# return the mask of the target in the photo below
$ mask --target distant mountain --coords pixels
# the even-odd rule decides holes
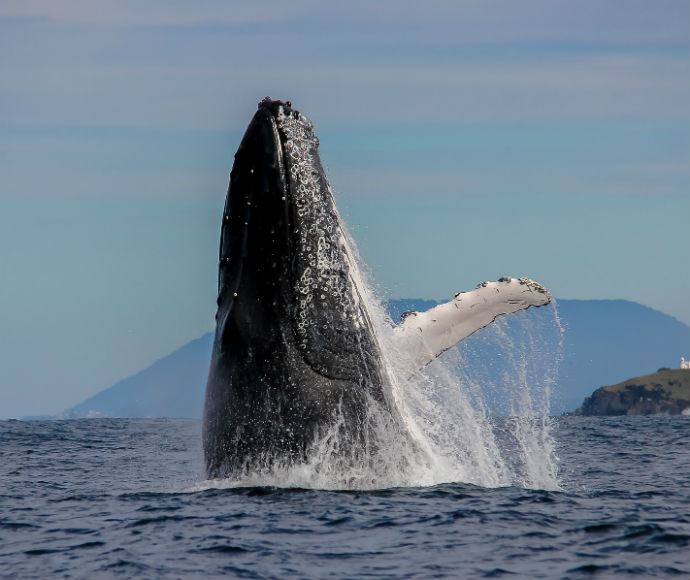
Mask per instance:
[[[122,380],[63,413],[59,418],[109,417],[200,417],[202,412],[203,396],[209,365],[213,336],[211,332],[200,338],[193,340],[169,355],[157,361],[143,371]]]
[[[636,303],[622,300],[558,300],[559,318],[564,329],[563,358],[559,368],[558,382],[552,398],[551,409],[554,414],[574,410],[599,386],[617,383],[631,376],[642,375],[661,367],[677,368],[680,356],[690,353],[690,328],[672,317]],[[93,416],[114,417],[200,417],[213,337],[209,332],[156,362],[146,369],[121,381],[63,413],[62,418],[73,418]],[[405,300],[392,300],[388,305],[392,318],[397,321],[405,310],[424,310],[438,303],[431,300]],[[501,358],[505,346],[479,336],[472,344],[476,356],[492,360]],[[503,318],[504,339],[518,344],[524,333],[524,322],[515,315]],[[499,366],[488,365],[488,380],[500,382],[504,370]],[[500,410],[505,401],[498,400],[495,407]]]
[[[678,369],[681,355],[687,357],[690,350],[690,328],[673,317],[637,303],[623,300],[559,300],[558,309],[565,331],[564,358],[560,366],[558,391],[563,407],[554,406],[555,411],[571,411],[577,408],[585,397],[601,386],[615,384],[633,376],[638,376],[653,372],[662,367]]]
[[[632,415],[669,414],[676,415],[690,413],[690,370],[684,369],[660,369],[658,372],[629,379],[615,385],[600,387],[590,397],[586,397],[582,406],[578,408],[575,414],[588,416],[597,415]]]

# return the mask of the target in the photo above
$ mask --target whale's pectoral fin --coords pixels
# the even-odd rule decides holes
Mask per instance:
[[[418,367],[424,366],[442,353],[480,329],[488,325],[500,315],[513,313],[534,306],[541,306],[550,303],[552,297],[543,286],[527,278],[514,279],[506,277],[496,282],[483,282],[475,290],[457,294],[453,300],[422,313],[412,312],[405,313],[401,322],[394,330],[395,340],[401,351],[409,355],[411,362]]]

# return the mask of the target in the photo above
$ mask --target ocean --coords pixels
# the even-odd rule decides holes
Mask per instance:
[[[414,578],[687,578],[690,574],[690,417],[584,417],[568,416],[555,419],[550,427],[557,483],[540,490],[517,484],[485,486],[458,481],[377,489],[313,489],[204,480],[199,421],[176,419],[92,419],[61,421],[0,421],[0,578],[39,578],[322,578],[375,579]]]

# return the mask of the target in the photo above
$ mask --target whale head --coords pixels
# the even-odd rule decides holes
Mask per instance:
[[[268,98],[261,101],[236,154],[224,213],[220,246],[218,312],[221,317],[230,314],[243,320],[243,332],[255,333],[254,339],[265,340],[267,331],[279,320],[290,324],[301,353],[317,372],[336,378],[353,377],[351,356],[361,346],[349,334],[367,328],[368,322],[352,273],[355,267],[318,151],[319,143],[310,120],[291,107],[290,102],[275,101]]]
[[[354,260],[318,152],[319,143],[311,122],[288,103],[267,98],[260,102],[235,155],[221,226],[216,332],[204,412],[204,440],[209,474],[217,476],[235,471],[250,458],[272,455],[303,456],[315,432],[332,423],[334,415],[352,410],[351,422],[359,419],[365,395],[383,400],[379,347],[359,291]]]

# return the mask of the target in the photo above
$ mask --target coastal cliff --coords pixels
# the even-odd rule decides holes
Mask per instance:
[[[596,390],[590,397],[586,397],[581,407],[576,410],[575,414],[588,416],[597,415],[619,415],[682,414],[686,409],[690,409],[690,370],[680,369],[681,370],[661,369],[658,372],[629,379],[616,385],[604,386]]]

